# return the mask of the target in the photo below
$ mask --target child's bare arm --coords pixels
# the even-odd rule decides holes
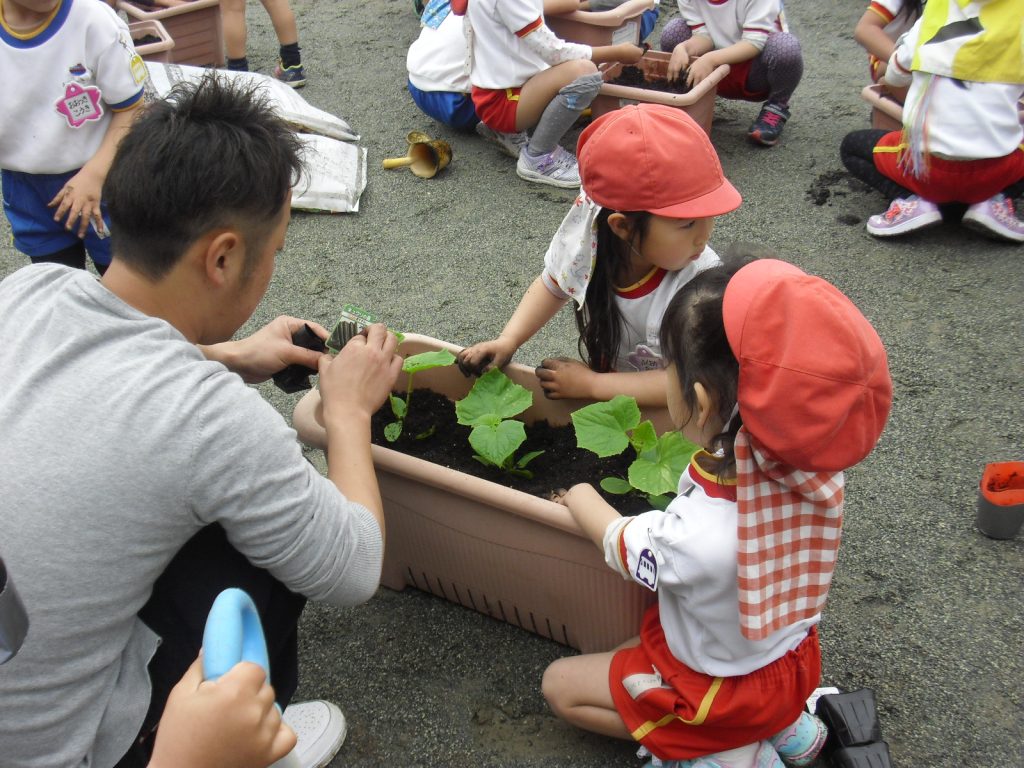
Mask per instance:
[[[691,87],[696,85],[707,77],[718,67],[724,64],[737,64],[754,58],[760,53],[760,49],[749,41],[742,40],[738,42],[721,49],[712,50],[695,58],[691,57],[687,75],[687,82]]]
[[[458,364],[464,373],[478,375],[492,367],[502,367],[510,361],[516,350],[539,330],[565,305],[568,300],[554,295],[545,285],[542,278],[538,276],[527,290],[516,309],[498,338],[465,348],[458,354]]]
[[[570,13],[581,9],[586,5],[578,0],[544,0],[543,5],[544,16]]]
[[[887,62],[895,49],[895,43],[884,31],[887,21],[876,11],[869,8],[863,15],[855,27],[854,36],[855,40],[871,54],[883,62]]]
[[[593,47],[592,52],[591,59],[594,63],[615,62],[620,62],[626,64],[634,64],[643,56],[643,50],[641,47],[627,43],[614,45]]]
[[[663,407],[667,405],[666,384],[666,372],[662,370],[639,372],[623,372],[597,373],[581,362],[565,358],[550,358],[544,360],[538,368],[537,375],[546,396],[552,399],[588,399],[604,401],[621,394],[633,396],[641,407]]]
[[[558,502],[566,506],[577,523],[592,542],[603,551],[604,547],[604,536],[608,525],[622,516],[603,499],[594,487],[588,483],[582,483],[574,486],[558,498]]]
[[[78,226],[78,237],[84,237],[91,221],[98,234],[104,234],[104,228],[100,207],[102,187],[120,141],[130,128],[140,110],[138,104],[121,112],[114,112],[102,143],[94,156],[72,177],[49,203],[49,207],[57,207],[53,220],[60,221],[67,215],[66,227],[69,231]]]

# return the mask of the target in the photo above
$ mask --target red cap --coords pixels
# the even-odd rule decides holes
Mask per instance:
[[[692,118],[680,109],[656,104],[629,105],[601,116],[592,122],[580,135],[577,150],[582,187],[588,196],[603,207],[618,211],[642,211],[673,218],[702,218],[720,215],[738,208],[743,198],[724,176],[720,162],[707,134]]]
[[[744,425],[772,457],[798,469],[808,471],[838,471],[854,465],[870,453],[881,434],[890,410],[893,391],[884,346],[871,324],[844,294],[827,282],[778,259],[761,259],[742,267],[730,281],[724,294],[723,317],[728,342],[739,363],[738,402]]]

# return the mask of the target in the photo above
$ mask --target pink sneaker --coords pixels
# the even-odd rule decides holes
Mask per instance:
[[[999,194],[988,200],[970,206],[964,215],[962,221],[965,226],[982,234],[996,239],[1019,243],[1024,241],[1024,223],[1019,220],[1016,214],[1013,202],[1003,194]]]
[[[871,216],[867,221],[866,228],[869,233],[877,237],[889,237],[916,231],[942,222],[942,215],[937,205],[916,195],[904,199],[896,198],[885,213]]]

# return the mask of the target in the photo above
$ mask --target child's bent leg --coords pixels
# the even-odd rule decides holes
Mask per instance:
[[[572,115],[561,132],[555,139],[556,143],[593,99],[600,87],[601,79],[593,62],[581,59],[562,63],[531,77],[522,87],[516,112],[516,129],[521,131],[537,126],[544,120],[557,120],[555,113],[566,111]],[[577,80],[596,77],[596,87],[577,84]],[[548,117],[549,108],[556,103],[560,106]],[[568,119],[564,114],[559,117],[563,120]],[[553,144],[544,151],[551,151]]]
[[[874,149],[880,139],[889,132],[878,129],[865,129],[848,133],[842,141],[840,149],[840,159],[852,175],[880,192],[889,200],[910,197],[913,193],[881,173],[874,163]]]
[[[610,665],[615,651],[606,653],[556,659],[545,671],[542,683],[542,692],[552,710],[556,715],[578,727],[604,735],[628,740],[632,738],[627,728],[615,708],[608,682]]]
[[[681,18],[675,18],[666,24],[662,32],[659,43],[660,49],[664,52],[671,53],[680,44],[691,38],[692,32],[687,23]]]
[[[291,8],[288,0],[261,0],[270,18],[280,45],[284,46],[298,42],[297,26],[294,13]]]
[[[788,106],[791,97],[802,77],[804,66],[799,40],[793,34],[778,32],[769,35],[762,53],[754,59],[747,78],[747,89],[752,92],[768,92],[768,102],[784,107]]]

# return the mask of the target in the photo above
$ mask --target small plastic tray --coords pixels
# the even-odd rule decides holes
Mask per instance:
[[[160,21],[174,42],[170,63],[223,67],[225,62],[222,21],[220,11],[220,0],[183,0],[178,4],[171,7],[162,7],[129,0],[118,0],[118,9],[124,11],[130,21]]]

